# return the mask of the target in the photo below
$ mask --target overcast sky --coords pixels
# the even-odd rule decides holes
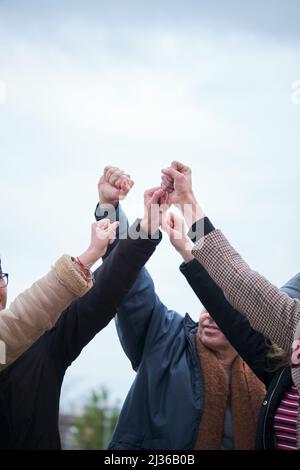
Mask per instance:
[[[97,199],[97,182],[105,165],[114,164],[130,172],[136,184],[125,206],[132,220],[141,213],[143,190],[160,183],[160,170],[176,158],[193,167],[195,191],[215,225],[221,228],[250,264],[279,286],[299,270],[299,175],[300,95],[297,82],[300,78],[300,6],[298,1],[166,1],[30,1],[0,0],[0,94],[1,216],[0,249],[4,269],[10,273],[9,300],[46,272],[62,253],[79,254],[88,243],[89,229]],[[88,391],[102,383],[109,387],[114,397],[123,400],[134,376],[120,348],[112,322],[85,350],[67,373],[62,396],[63,411],[76,409]],[[188,311],[197,320],[201,306],[177,270],[180,260],[165,239],[148,265],[159,295],[168,306],[183,314]]]

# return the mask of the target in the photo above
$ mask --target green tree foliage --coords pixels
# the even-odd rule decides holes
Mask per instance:
[[[77,448],[87,450],[106,449],[109,442],[117,421],[120,412],[120,408],[118,402],[115,402],[115,404],[111,405],[109,399],[109,393],[106,387],[102,386],[99,392],[92,391],[84,407],[83,414],[74,421],[74,434],[75,444]]]

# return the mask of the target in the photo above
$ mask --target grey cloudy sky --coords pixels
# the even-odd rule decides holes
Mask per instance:
[[[279,286],[299,270],[299,149],[300,99],[293,99],[293,83],[300,79],[299,41],[300,7],[298,1],[148,1],[2,1],[0,5],[0,82],[6,86],[6,103],[0,105],[1,215],[0,249],[4,267],[11,273],[10,299],[44,273],[62,252],[79,253],[88,242],[89,227],[97,199],[97,181],[104,166],[110,163],[120,166],[131,173],[137,184],[125,205],[131,220],[141,213],[143,190],[160,182],[160,169],[176,158],[192,166],[196,192],[215,224],[221,227],[250,264]],[[67,373],[62,396],[62,408],[67,411],[79,405],[89,389],[103,383],[109,386],[114,396],[123,400],[134,375],[119,346],[113,323],[93,340]],[[149,264],[159,294],[166,304],[182,313],[189,312],[196,320],[201,306],[178,273],[179,259],[165,240]]]

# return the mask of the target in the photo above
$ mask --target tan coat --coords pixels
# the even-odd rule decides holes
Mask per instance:
[[[73,262],[69,256],[63,255],[55,264],[49,273],[36,282],[28,289],[17,297],[8,308],[0,312],[0,344],[2,355],[5,351],[5,360],[1,360],[0,370],[4,369],[14,361],[26,350],[47,330],[53,327],[60,315],[69,305],[72,301],[86,293],[92,285],[92,282],[87,282],[78,265]]]

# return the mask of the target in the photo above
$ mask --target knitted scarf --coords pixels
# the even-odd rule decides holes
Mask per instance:
[[[204,405],[195,446],[195,450],[220,450],[223,436],[225,415],[227,405],[228,389],[229,384],[228,375],[214,353],[202,344],[198,331],[196,337],[196,346],[204,383]],[[262,402],[265,395],[265,388],[264,386],[241,358],[237,356],[232,365],[231,392],[231,406],[233,426],[234,450],[250,450],[255,448],[255,438],[258,418]]]

